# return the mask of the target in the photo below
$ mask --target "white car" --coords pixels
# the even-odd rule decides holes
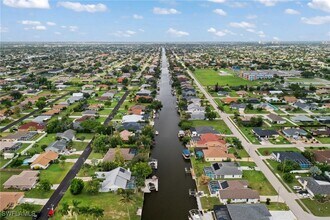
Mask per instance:
[[[296,190],[301,190],[303,188],[300,186],[293,186],[293,189]]]

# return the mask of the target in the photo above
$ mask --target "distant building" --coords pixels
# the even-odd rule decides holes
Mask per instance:
[[[241,77],[247,80],[252,81],[259,80],[270,79],[274,77],[274,74],[264,71],[252,71],[250,72],[245,72],[241,73]]]

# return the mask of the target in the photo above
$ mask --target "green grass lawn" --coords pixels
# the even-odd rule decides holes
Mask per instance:
[[[239,166],[245,166],[254,167],[257,165],[253,162],[249,161],[239,161],[237,162],[241,165]]]
[[[72,145],[73,143],[72,148],[74,148],[78,151],[83,151],[86,147],[88,144],[87,142],[78,142],[74,141],[73,140]]]
[[[17,150],[17,153],[20,153],[30,145],[30,143],[23,143],[21,147]]]
[[[260,143],[257,137],[253,134],[252,129],[253,128],[249,127],[238,126],[240,130],[248,139],[251,143],[256,144],[260,144]]]
[[[243,179],[247,180],[249,183],[249,187],[252,189],[257,190],[260,194],[261,195],[277,195],[277,193],[273,187],[261,171],[248,170],[244,170],[243,173]]]
[[[99,193],[96,195],[91,195],[84,192],[78,195],[72,195],[68,190],[65,194],[58,207],[57,210],[61,210],[61,203],[66,202],[70,205],[72,204],[72,200],[76,200],[81,202],[80,205],[81,206],[99,207],[104,209],[104,216],[98,219],[110,220],[115,219],[128,220],[129,218],[128,214],[127,209],[129,210],[130,220],[137,220],[141,218],[135,214],[138,208],[143,206],[143,193],[135,193],[133,196],[133,203],[128,205],[121,202],[122,196],[115,193]],[[60,219],[59,212],[56,213],[53,219]],[[86,216],[78,216],[78,219],[86,219]]]
[[[98,112],[100,116],[101,115],[109,115],[112,111],[112,109],[104,109]]]
[[[3,157],[1,157],[0,160],[0,167],[4,166],[6,163],[10,161],[10,159],[3,159]]]
[[[30,190],[25,192],[25,197],[28,198],[38,198],[43,199],[50,198],[54,191],[55,190],[51,190],[47,192],[34,188]]]
[[[274,202],[271,201],[269,205],[268,205],[263,202],[261,203],[264,203],[269,210],[274,211],[286,211],[290,210],[288,206],[284,203]]]
[[[330,144],[330,138],[328,137],[321,137],[316,139],[318,140],[323,144]]]
[[[234,152],[237,152],[238,154],[241,158],[245,157],[249,157],[249,154],[243,149],[237,149],[233,147],[229,148],[228,152],[234,154]]]
[[[209,166],[212,164],[209,162],[205,162],[202,160],[197,160],[193,157],[192,156],[191,161],[192,165],[194,169],[195,173],[196,176],[199,177],[203,174],[203,169],[205,166]]]
[[[263,109],[259,111],[260,110],[254,109],[250,110],[252,109],[246,109],[244,110],[245,114],[267,114],[270,112],[266,110],[263,110]]]
[[[215,71],[212,69],[196,69],[194,73],[194,74],[200,83],[205,86],[212,85],[212,86],[216,84],[218,82],[219,86],[223,86],[227,85],[230,86],[249,85],[255,85],[259,84],[255,81],[249,81],[233,75],[220,76],[217,71]]]
[[[6,217],[6,219],[11,220],[31,220],[31,216],[37,212],[41,210],[42,206],[41,205],[37,205],[31,204],[31,210],[29,210],[29,213],[26,213],[26,210],[22,209],[22,206],[20,205],[16,206],[13,210],[8,210],[11,211],[12,211],[16,213],[24,213],[25,216],[10,216]]]
[[[36,143],[41,146],[43,145],[47,145],[47,146],[51,143],[55,141],[56,141],[56,134],[47,134],[46,136],[41,139],[41,140]]]
[[[287,139],[282,136],[280,136],[276,138],[271,138],[270,137],[269,142],[276,145],[277,144],[290,144],[290,143]]]
[[[194,127],[199,126],[211,126],[216,130],[220,132],[222,134],[232,134],[230,130],[226,124],[223,120],[215,120],[211,121],[207,120],[192,120],[193,125]]]
[[[64,166],[60,164],[52,164],[45,170],[41,170],[40,175],[40,179],[47,179],[53,184],[59,184],[63,179],[73,165],[73,163],[64,163]]]
[[[305,198],[307,199],[301,199],[301,200],[308,208],[314,215],[319,216],[330,216],[330,202],[322,203],[317,202],[319,201],[308,199],[310,198]]]
[[[93,133],[76,133],[76,139],[81,139],[83,137],[86,139],[92,139],[94,135]]]
[[[298,148],[292,147],[288,148],[259,148],[258,150],[261,155],[266,156],[271,155],[273,151],[288,151],[301,152]]]
[[[205,197],[205,196],[200,198],[202,204],[202,208],[205,210],[212,210],[214,205],[219,205],[221,204],[218,197]]]

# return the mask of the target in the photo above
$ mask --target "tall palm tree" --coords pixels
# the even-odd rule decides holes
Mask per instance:
[[[61,206],[61,210],[60,208],[59,213],[63,216],[64,216],[68,215],[70,210],[69,207],[68,203],[67,202],[63,202]],[[65,216],[64,218],[66,218]]]
[[[134,191],[129,190],[125,190],[121,193],[122,197],[120,200],[123,204],[126,204],[127,210],[128,215],[129,219],[130,220],[129,206],[133,201],[133,196],[132,198],[133,192]]]

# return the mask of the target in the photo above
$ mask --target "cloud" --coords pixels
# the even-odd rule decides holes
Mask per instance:
[[[136,14],[134,14],[133,17],[135,19],[143,19],[143,16]]]
[[[9,32],[9,29],[6,27],[0,26],[0,33],[5,33]]]
[[[130,37],[136,34],[136,33],[135,31],[127,30],[125,31],[117,31],[111,34],[112,35],[116,36],[117,37]]]
[[[226,29],[224,30],[216,30],[216,29],[212,27],[208,29],[207,32],[211,33],[219,37],[222,37],[228,34],[235,35],[236,35],[236,34]]]
[[[284,13],[287,14],[293,15],[297,15],[301,13],[300,12],[296,10],[288,8],[289,9],[285,9]]]
[[[24,25],[41,25],[41,22],[39,21],[25,20],[18,22]]]
[[[281,40],[277,37],[273,37],[273,40],[275,41],[279,41]]]
[[[55,35],[61,35],[61,32],[54,32]]]
[[[247,6],[247,3],[243,2],[232,2],[228,5],[231,7],[236,8],[243,8]]]
[[[68,26],[69,31],[74,32],[78,30],[78,27],[76,26]]]
[[[107,6],[103,4],[99,3],[100,4],[82,4],[78,2],[72,2],[66,1],[68,2],[58,2],[58,6],[61,6],[65,8],[70,9],[77,12],[84,12],[84,11],[92,13],[97,12],[103,12],[107,10]]]
[[[268,7],[274,6],[279,2],[283,0],[256,0],[259,2],[264,5]]]
[[[50,7],[48,0],[3,0],[3,4],[10,7],[19,8],[32,8],[45,9],[49,9]]]
[[[330,16],[318,16],[314,17],[309,17],[311,18],[302,17],[301,20],[303,23],[313,25],[320,25],[330,23]]]
[[[227,1],[225,0],[208,0],[209,2],[218,3],[223,3]]]
[[[328,0],[313,0],[307,4],[310,7],[314,9],[316,9],[321,10],[326,12],[330,12],[330,1]]]
[[[221,16],[226,16],[227,14],[224,10],[220,9],[217,9],[213,10],[213,12]]]
[[[141,31],[139,32],[145,32],[145,30],[141,28],[137,30]]]
[[[57,24],[53,22],[47,22],[45,23],[49,26],[55,26]]]
[[[46,26],[42,25],[37,25],[35,26],[29,27],[25,27],[24,30],[35,30],[42,31],[47,30]]]
[[[173,14],[179,14],[182,13],[177,10],[172,8],[171,9],[163,8],[156,7],[154,8],[153,9],[153,13],[156,14],[166,15]]]
[[[233,22],[229,23],[229,26],[237,28],[242,28],[246,29],[249,28],[253,28],[256,26],[252,23],[248,23],[250,22],[241,21],[243,22]]]
[[[255,19],[259,16],[255,15],[247,15],[246,18],[251,20],[254,19]]]
[[[167,33],[175,37],[178,37],[189,36],[189,33],[187,32],[181,31],[171,28],[170,27],[167,31]]]

